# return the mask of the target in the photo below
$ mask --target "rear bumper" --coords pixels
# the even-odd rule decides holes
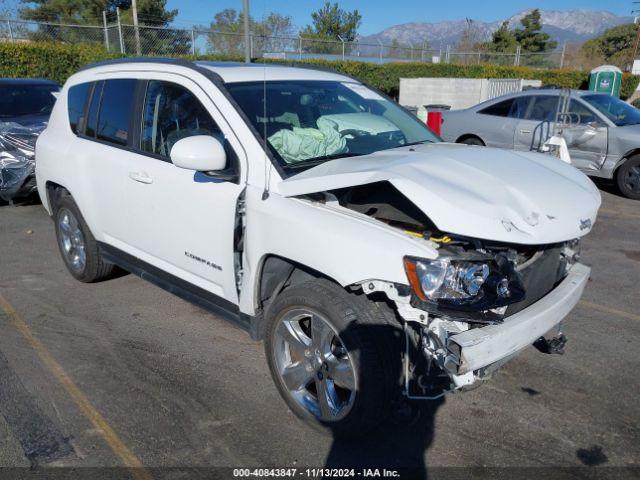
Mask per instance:
[[[503,323],[470,330],[448,337],[448,349],[452,357],[447,364],[456,370],[449,372],[459,375],[477,370],[509,357],[531,344],[559,323],[574,307],[579,301],[590,275],[590,268],[579,263],[574,265],[564,280],[546,296],[530,306],[506,319]]]

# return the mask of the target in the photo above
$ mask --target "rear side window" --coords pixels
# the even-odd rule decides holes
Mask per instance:
[[[83,83],[70,88],[67,95],[68,99],[67,103],[68,109],[69,123],[72,131],[77,134],[81,132],[83,128],[85,107],[92,83]]]
[[[517,119],[523,118],[530,99],[528,96],[523,96],[502,101],[488,107],[478,112],[479,113],[496,116]]]
[[[515,99],[507,99],[509,100],[502,101],[490,106],[483,109],[479,111],[479,113],[496,116],[504,117],[508,116],[512,108]]]
[[[135,101],[135,94],[136,80],[132,79],[105,80],[100,109],[98,117],[96,137],[97,139],[124,146],[128,143],[130,132],[131,116]]]

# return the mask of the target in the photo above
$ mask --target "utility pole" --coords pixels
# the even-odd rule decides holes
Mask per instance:
[[[105,47],[107,51],[109,51],[109,47],[108,30],[107,22],[106,11],[103,10],[102,15],[103,16],[104,34]]]
[[[636,24],[637,33],[636,38],[634,45],[631,61],[631,66],[630,71],[634,70],[633,69],[633,65],[635,62],[640,41],[640,18],[638,15],[640,12],[638,9],[633,9],[631,12],[632,15],[634,15],[634,24]],[[631,3],[635,6],[640,5],[640,1],[634,1]]]
[[[137,4],[136,0],[132,0],[132,14],[134,26],[135,39],[136,49],[136,54],[141,56],[141,45],[139,31],[138,21],[137,8]]]
[[[339,34],[338,37],[342,44],[342,59],[344,62],[345,58],[345,41]]]
[[[243,0],[243,5],[244,27],[244,36],[245,58],[245,63],[251,63],[251,57],[250,34],[249,9],[249,0]]]
[[[125,46],[122,31],[122,27],[119,7],[116,7],[117,21],[119,35],[120,49],[122,54],[125,54]]]

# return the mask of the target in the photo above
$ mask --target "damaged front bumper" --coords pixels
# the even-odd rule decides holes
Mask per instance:
[[[445,368],[450,375],[463,375],[476,371],[510,357],[530,345],[561,322],[575,306],[580,299],[590,274],[590,268],[577,262],[562,281],[552,291],[530,306],[506,318],[503,323],[476,328],[450,335],[447,341],[448,356],[445,362]]]

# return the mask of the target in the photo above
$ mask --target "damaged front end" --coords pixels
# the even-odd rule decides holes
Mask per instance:
[[[391,300],[404,324],[405,335],[404,368],[404,393],[409,398],[434,398],[448,391],[474,387],[523,348],[531,344],[558,325],[579,299],[589,274],[589,269],[577,263],[580,255],[580,239],[543,245],[522,245],[471,238],[440,231],[426,215],[389,183],[379,183],[334,190],[316,195],[314,199],[356,211],[423,241],[437,250],[437,258],[404,257],[404,264],[408,285],[376,280],[363,281],[360,285],[366,294],[383,293]]]
[[[431,241],[437,240],[439,256],[435,259],[404,258],[409,287],[377,280],[360,283],[365,293],[383,292],[395,305],[398,314],[404,323],[405,338],[404,365],[404,393],[410,399],[433,399],[449,391],[475,387],[509,359],[555,327],[559,328],[560,322],[578,301],[589,275],[589,269],[579,263],[579,240],[552,245],[528,246],[503,245],[441,234],[440,238],[431,236]]]

